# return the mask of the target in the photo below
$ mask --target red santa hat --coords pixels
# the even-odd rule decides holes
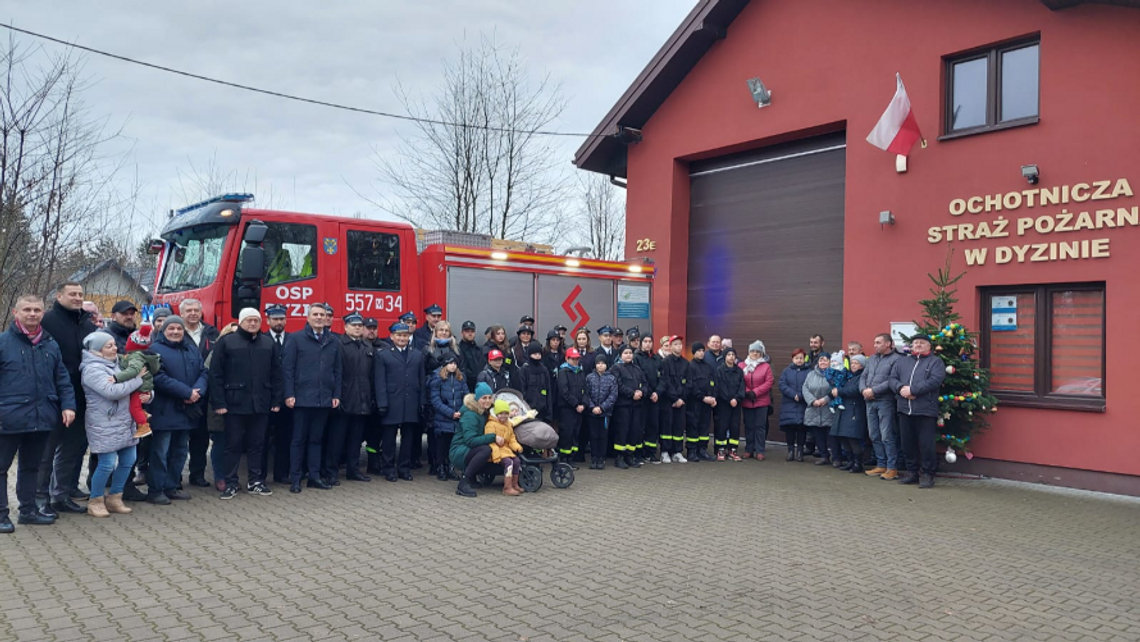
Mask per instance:
[[[129,335],[125,348],[126,352],[147,350],[151,342],[150,337],[152,330],[152,326],[148,324],[142,326],[137,330]]]

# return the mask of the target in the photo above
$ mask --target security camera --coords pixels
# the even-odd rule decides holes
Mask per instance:
[[[771,104],[771,91],[767,89],[763,82],[757,77],[746,80],[751,94],[753,101],[757,103],[758,108],[762,108]]]
[[[1039,170],[1036,164],[1026,165],[1021,166],[1021,175],[1032,185],[1038,184],[1039,180]]]

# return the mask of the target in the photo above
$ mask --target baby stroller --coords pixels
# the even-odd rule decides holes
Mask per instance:
[[[519,455],[522,465],[519,475],[519,485],[525,492],[536,492],[542,487],[544,475],[543,466],[547,464],[552,466],[550,476],[551,482],[558,488],[567,488],[574,483],[574,471],[567,463],[559,463],[556,449],[558,442],[558,434],[552,426],[537,419],[525,419],[514,427],[516,438],[524,447],[524,451]],[[529,413],[531,409],[524,399],[522,393],[505,387],[495,394],[495,400],[506,400],[511,406],[511,418]],[[485,486],[491,484],[503,470],[497,465],[493,464],[484,468],[476,479]]]

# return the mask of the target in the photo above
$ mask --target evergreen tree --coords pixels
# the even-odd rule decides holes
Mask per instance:
[[[947,461],[951,462],[957,458],[953,451],[961,451],[970,459],[969,443],[973,437],[989,426],[984,415],[997,412],[997,399],[989,393],[989,371],[981,367],[977,359],[977,342],[975,334],[958,322],[960,317],[954,310],[956,290],[952,288],[966,273],[951,276],[951,262],[952,254],[948,254],[945,267],[934,274],[927,274],[935,286],[930,290],[934,297],[918,302],[924,307],[923,323],[916,323],[920,334],[931,336],[934,351],[944,362],[947,374],[940,391],[939,442],[947,448]]]

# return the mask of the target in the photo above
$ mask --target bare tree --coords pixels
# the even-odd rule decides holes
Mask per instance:
[[[550,139],[535,133],[553,124],[564,109],[560,89],[547,77],[533,82],[517,49],[502,46],[491,36],[481,36],[477,46],[461,46],[455,59],[445,64],[439,91],[431,100],[411,93],[400,83],[393,90],[409,115],[449,124],[416,122],[412,133],[402,135],[393,157],[374,150],[381,183],[374,198],[364,197],[378,208],[421,227],[488,234],[497,238],[548,240],[555,232],[557,213],[567,182]]]
[[[625,234],[625,203],[624,194],[604,175],[583,172],[578,174],[579,194],[579,227],[584,233],[583,245],[591,247],[591,257],[606,260],[620,260],[624,258]]]
[[[109,130],[104,122],[91,117],[82,100],[85,84],[82,61],[68,54],[51,56],[39,49],[22,47],[12,37],[0,54],[0,294],[4,319],[16,296],[24,292],[45,293],[75,267],[74,257],[106,238],[115,238],[128,223],[120,214],[132,195],[116,193],[111,187],[127,156],[105,156],[106,143],[119,136],[119,130]]]

